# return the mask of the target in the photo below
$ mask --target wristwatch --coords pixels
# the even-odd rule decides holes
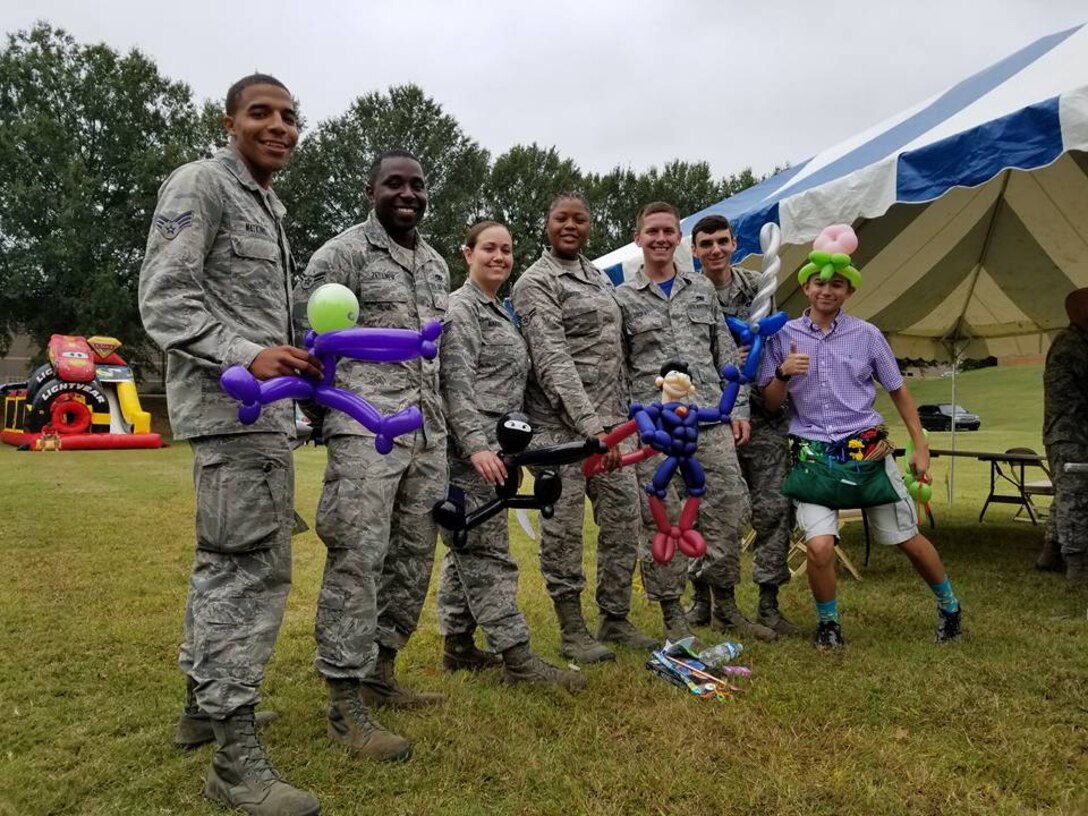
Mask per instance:
[[[783,372],[781,366],[776,366],[774,373],[775,378],[780,381],[786,382],[790,380],[792,375],[788,375]]]

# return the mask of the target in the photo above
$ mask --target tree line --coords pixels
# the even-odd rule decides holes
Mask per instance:
[[[160,353],[143,331],[137,308],[139,270],[158,187],[177,165],[211,154],[225,143],[221,102],[197,101],[187,83],[163,76],[150,58],[135,49],[124,55],[103,44],[82,44],[59,28],[43,23],[8,36],[0,55],[0,355],[6,352],[14,335],[24,333],[43,349],[51,334],[110,334],[124,340],[127,357],[136,364],[157,360]],[[367,216],[364,191],[369,162],[380,151],[397,147],[418,154],[429,178],[430,200],[422,231],[449,263],[454,287],[465,278],[459,250],[466,228],[480,219],[493,218],[509,225],[516,240],[514,275],[531,264],[543,248],[546,208],[555,194],[576,189],[586,196],[594,213],[594,226],[587,252],[593,258],[629,242],[639,205],[652,200],[669,200],[683,212],[693,212],[758,182],[750,168],[728,177],[715,177],[707,162],[672,161],[641,173],[620,165],[605,173],[588,173],[550,146],[518,145],[494,157],[461,129],[458,121],[414,84],[359,95],[344,113],[308,127],[303,117],[303,136],[293,158],[274,186],[288,209],[288,233],[300,272],[311,254],[329,238]]]

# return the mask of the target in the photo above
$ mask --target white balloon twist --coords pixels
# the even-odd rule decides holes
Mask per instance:
[[[779,225],[773,222],[767,222],[760,230],[760,243],[762,254],[762,275],[759,289],[752,302],[749,324],[753,331],[758,331],[758,321],[770,314],[772,299],[777,288],[777,279],[781,265],[779,254],[781,242],[781,231]]]

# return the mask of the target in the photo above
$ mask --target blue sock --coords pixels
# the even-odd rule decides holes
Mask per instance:
[[[839,615],[837,601],[837,597],[825,602],[814,601],[815,606],[819,622],[826,622],[830,621],[835,622],[839,622]]]
[[[943,582],[936,584],[931,584],[930,587],[936,597],[938,606],[942,611],[949,612],[955,612],[959,610],[959,602],[951,587],[950,581],[947,575]]]

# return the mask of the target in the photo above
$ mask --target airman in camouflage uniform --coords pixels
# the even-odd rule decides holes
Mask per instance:
[[[1088,586],[1088,476],[1081,474],[1067,474],[1064,469],[1065,463],[1088,463],[1088,288],[1074,291],[1065,301],[1071,324],[1056,335],[1047,354],[1044,376],[1044,408],[1043,439],[1049,464],[1055,495],[1047,525],[1043,550],[1036,564],[1039,570],[1060,571],[1064,568],[1069,584],[1073,586]]]
[[[633,401],[646,405],[661,400],[655,379],[667,361],[682,361],[687,364],[700,406],[718,406],[722,393],[721,367],[737,362],[736,347],[724,321],[713,287],[702,277],[679,270],[672,259],[681,237],[678,214],[672,205],[656,201],[641,210],[635,239],[643,251],[644,262],[634,278],[616,289],[622,311],[627,363]],[[710,587],[719,600],[721,622],[746,636],[773,637],[772,633],[745,620],[735,606],[734,589],[740,577],[740,531],[748,516],[748,498],[735,451],[734,429],[741,442],[747,435],[747,395],[742,388],[733,411],[735,429],[713,424],[700,430],[698,458],[706,473],[706,493],[700,508],[699,526],[707,542],[707,554],[693,564],[696,579]],[[687,558],[674,558],[667,566],[656,563],[650,555],[650,543],[657,530],[649,511],[648,498],[642,490],[642,531],[640,551],[643,580],[649,599],[661,605],[667,637],[672,641],[690,635],[679,601],[684,587]],[[651,458],[638,464],[639,483],[649,484],[661,459]],[[674,482],[666,502],[673,519],[677,517],[682,497]]]
[[[517,280],[512,293],[513,304],[522,324],[534,369],[526,390],[525,409],[537,430],[536,443],[543,446],[599,436],[626,420],[627,383],[623,359],[620,312],[611,284],[581,253],[589,232],[589,209],[580,197],[561,196],[551,204],[547,227],[551,247]],[[639,530],[638,489],[634,473],[628,469],[610,471],[586,479],[578,463],[558,468],[564,487],[552,519],[541,519],[541,569],[561,625],[561,654],[584,663],[613,659],[614,655],[588,634],[582,615],[579,598],[586,583],[582,567],[584,496],[590,497],[599,531],[597,542],[597,603],[602,613],[598,639],[646,649],[655,645],[627,621]],[[615,466],[619,449],[609,462]]]
[[[335,386],[360,394],[384,415],[418,404],[425,420],[421,430],[397,438],[388,456],[375,451],[374,434],[342,412],[329,411],[322,421],[328,460],[315,529],[328,550],[315,627],[317,646],[316,668],[330,686],[330,734],[358,752],[382,759],[402,759],[411,748],[398,737],[377,747],[363,743],[362,732],[341,724],[361,716],[362,706],[420,707],[441,701],[442,695],[418,693],[396,682],[394,660],[418,625],[432,570],[437,530],[430,511],[445,496],[447,477],[445,422],[439,392],[439,358],[391,364],[342,359],[338,364]],[[359,298],[358,326],[419,330],[427,322],[444,319],[448,303],[449,274],[445,261],[415,230],[427,203],[425,180],[419,161],[402,150],[381,154],[372,167],[367,192],[374,209],[367,220],[331,239],[314,253],[295,292],[296,331],[307,329],[306,303],[313,290],[326,283],[340,283]]]
[[[521,410],[530,364],[526,345],[512,318],[495,299],[498,289],[508,277],[513,263],[512,242],[507,228],[495,222],[481,222],[467,233],[464,252],[470,269],[467,282],[450,297],[449,318],[441,339],[441,389],[449,426],[450,483],[464,491],[469,512],[495,499],[495,486],[507,477],[506,468],[498,456],[497,424],[505,413]],[[439,629],[445,640],[443,664],[447,670],[478,670],[498,663],[492,656],[476,648],[473,635],[479,623],[491,650],[502,655],[507,681],[557,684],[573,692],[586,685],[579,674],[560,671],[537,658],[529,648],[529,628],[517,604],[518,569],[509,547],[507,512],[502,512],[468,533],[464,546],[457,546],[448,531],[441,533],[448,548],[443,560],[438,592]]]
[[[802,632],[779,612],[777,597],[779,587],[791,579],[787,563],[793,522],[792,502],[780,492],[790,468],[788,437],[788,411],[786,405],[774,413],[767,410],[760,390],[753,385],[750,389],[751,434],[747,443],[736,449],[751,501],[751,523],[755,532],[753,578],[760,588],[758,622],[782,635],[799,636]],[[707,216],[695,225],[692,232],[692,249],[703,265],[703,275],[714,285],[723,314],[749,320],[752,303],[758,291],[761,273],[730,265],[736,244],[728,220],[721,216]],[[700,601],[709,601],[708,594],[695,579],[696,603],[691,616],[697,618],[710,618],[709,602],[703,607]]]
[[[272,175],[284,165],[298,139],[291,94],[274,78],[256,74],[237,82],[228,92],[226,108],[230,145],[210,159],[187,164],[175,171],[161,186],[140,277],[139,306],[147,332],[167,353],[167,406],[175,440],[189,440],[194,452],[197,549],[189,586],[179,666],[187,676],[188,700],[174,739],[180,748],[193,748],[213,740],[219,743],[205,787],[205,796],[259,814],[315,814],[320,809],[316,798],[283,782],[265,755],[256,732],[254,708],[282,618],[291,582],[291,535],[293,523],[293,464],[289,440],[295,431],[291,404],[269,404],[255,423],[244,427],[238,420],[238,405],[219,387],[219,377],[230,365],[244,365],[259,379],[298,373],[320,376],[320,362],[290,345],[291,256],[283,226],[284,208],[269,186]]]

